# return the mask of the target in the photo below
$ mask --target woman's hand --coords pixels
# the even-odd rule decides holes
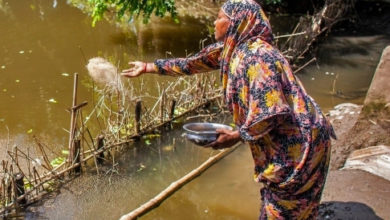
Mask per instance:
[[[153,63],[147,63],[139,61],[135,61],[133,62],[129,62],[129,65],[133,67],[130,68],[122,71],[121,75],[123,76],[130,77],[136,77],[144,73],[148,73],[147,72],[151,73],[155,72],[154,65]]]
[[[217,131],[219,134],[219,135],[216,141],[209,144],[204,147],[211,147],[214,149],[220,149],[227,148],[231,147],[237,143],[240,139],[239,131],[233,131],[226,129],[217,129]]]

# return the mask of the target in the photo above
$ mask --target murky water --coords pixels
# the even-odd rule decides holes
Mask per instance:
[[[33,0],[29,1],[12,1],[0,0],[0,137],[4,138],[9,134],[16,144],[21,144],[32,134],[46,135],[54,142],[61,145],[66,143],[68,136],[65,130],[69,125],[69,114],[64,110],[71,105],[73,79],[72,75],[76,72],[80,74],[81,82],[86,83],[89,79],[85,70],[86,59],[96,56],[114,57],[123,66],[129,59],[152,60],[156,58],[176,56],[183,56],[198,50],[200,40],[206,38],[208,33],[204,25],[191,18],[182,18],[180,25],[161,20],[145,25],[136,23],[127,31],[106,22],[100,22],[95,28],[91,28],[91,19],[76,8],[69,5],[64,1]],[[102,169],[100,179],[92,173],[84,175],[64,186],[60,193],[40,206],[32,207],[25,217],[33,219],[116,219],[151,198],[171,183],[199,165],[215,152],[197,147],[184,141],[179,128],[158,140],[152,141],[152,145],[137,146],[137,151],[130,150],[117,159],[118,166]],[[144,219],[254,219],[258,216],[259,198],[258,194],[259,186],[252,181],[252,162],[250,153],[245,145],[240,148],[167,200],[160,207],[144,217]],[[368,87],[382,50],[390,41],[388,37],[380,36],[368,37],[332,37],[321,46],[317,63],[310,66],[298,74],[309,92],[325,110],[343,102],[362,103],[364,95]],[[78,101],[91,101],[91,92],[84,86],[80,86]],[[273,29],[281,35],[288,26],[286,17],[272,20],[281,24]],[[157,77],[159,81],[170,80],[169,77],[145,76],[143,81],[153,84]],[[152,87],[147,92],[154,93]]]

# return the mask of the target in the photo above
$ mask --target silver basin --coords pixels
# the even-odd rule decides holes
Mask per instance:
[[[190,141],[200,146],[204,146],[209,144],[217,140],[219,133],[215,131],[218,129],[223,129],[234,130],[230,126],[222,124],[216,123],[210,123],[204,122],[206,123],[189,123],[184,125],[183,128],[186,131],[184,135]]]

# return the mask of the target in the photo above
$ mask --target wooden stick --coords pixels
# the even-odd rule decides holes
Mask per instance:
[[[295,74],[299,72],[300,71],[313,62],[317,60],[315,57],[313,58],[305,64],[293,72]]]
[[[23,178],[24,178],[24,174],[22,173],[16,173],[18,174],[14,174],[15,182],[15,196],[18,197],[24,194],[25,192]],[[22,205],[26,204],[26,198],[25,198],[18,202]]]
[[[82,169],[81,167],[80,158],[81,141],[78,139],[76,140],[74,140],[74,148],[73,146],[74,151],[73,153],[74,157],[72,165],[74,163],[79,163],[80,165],[80,166],[78,166],[74,168],[74,172],[77,174],[80,174]]]
[[[176,101],[177,100],[173,99],[171,101],[170,109],[169,120],[173,120],[172,119],[174,116],[175,109],[176,105]]]
[[[99,150],[104,148],[104,137],[103,135],[99,135],[97,139],[97,145],[98,143],[97,150]],[[103,152],[99,154],[98,154],[97,158],[97,162],[98,164],[102,164],[104,161],[104,154]]]
[[[71,110],[71,118],[69,134],[69,142],[68,146],[69,150],[69,163],[71,164],[74,157],[74,155],[72,155],[73,150],[72,150],[74,142],[73,144],[73,142],[75,131],[76,111],[75,106],[76,108],[77,102],[77,91],[78,77],[78,73],[75,73],[74,76],[73,95]]]
[[[136,134],[139,134],[140,130],[140,125],[141,115],[141,111],[142,107],[141,100],[137,100],[136,102],[135,113],[135,124]]]
[[[138,208],[129,213],[122,216],[119,220],[132,220],[137,218],[145,214],[151,210],[157,207],[165,200],[182,187],[189,182],[200,175],[206,170],[220,160],[236,149],[239,144],[234,145],[236,146],[223,150],[215,156],[211,157],[201,165],[180,179],[170,184],[171,185],[156,196]]]
[[[163,89],[162,91],[160,103],[160,122],[161,124],[164,120],[164,113],[165,97],[165,90]]]
[[[40,151],[43,157],[46,164],[48,170],[52,170],[52,167],[49,160],[47,155],[42,145],[34,135],[33,138],[36,143],[37,144]]]

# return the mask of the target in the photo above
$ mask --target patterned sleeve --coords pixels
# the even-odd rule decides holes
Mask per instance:
[[[219,64],[220,56],[221,52],[223,48],[223,43],[219,42],[218,43],[212,44],[206,47],[199,52],[194,55],[187,58],[160,59],[155,60],[154,64],[155,64],[158,73],[164,75],[176,76],[189,75],[215,70],[220,68],[220,62]]]
[[[240,135],[243,140],[248,142],[252,142],[256,141],[265,135],[276,126],[282,123],[292,111],[284,95],[280,77],[282,75],[277,73],[266,63],[257,63],[249,66],[248,70],[248,78],[249,84],[247,100],[248,112],[244,123],[240,128]]]

